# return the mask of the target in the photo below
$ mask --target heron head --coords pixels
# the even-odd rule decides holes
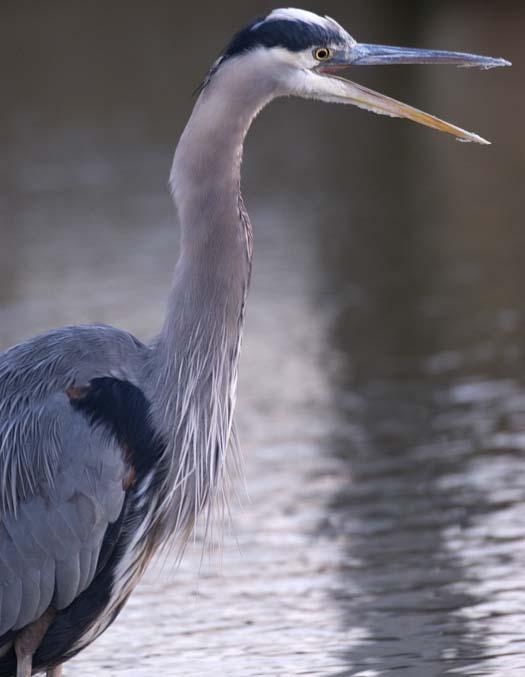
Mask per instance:
[[[274,10],[266,16],[256,19],[235,35],[221,56],[212,67],[208,82],[219,72],[230,69],[233,77],[240,72],[242,64],[253,80],[263,81],[272,87],[271,96],[292,95],[335,103],[351,104],[379,114],[404,118],[453,135],[460,140],[489,143],[480,137],[398,101],[343,78],[339,74],[342,70],[359,66],[410,63],[417,64],[442,63],[468,67],[492,68],[511,64],[505,60],[463,53],[376,45],[358,43],[342,26],[329,17],[322,17],[305,10],[288,8]]]

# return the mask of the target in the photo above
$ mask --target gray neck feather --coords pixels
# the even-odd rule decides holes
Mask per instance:
[[[202,92],[177,147],[170,178],[170,183],[181,226],[181,254],[176,267],[164,325],[155,345],[148,380],[154,420],[168,441],[165,459],[167,472],[160,511],[162,539],[185,541],[198,514],[216,498],[222,498],[226,454],[232,433],[238,362],[246,296],[251,268],[251,228],[240,197],[240,170],[244,138],[255,115],[274,96],[270,83],[254,83],[247,68],[240,68],[221,68]]]

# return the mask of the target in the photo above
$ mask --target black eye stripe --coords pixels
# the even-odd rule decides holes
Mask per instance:
[[[275,20],[265,21],[261,19],[257,19],[248,26],[235,35],[223,54],[224,60],[261,46],[269,48],[274,47],[283,47],[291,51],[296,52],[314,48],[324,44],[344,44],[344,37],[337,31],[314,24],[291,20]]]
[[[292,52],[311,50],[322,45],[345,45],[348,38],[342,30],[338,30],[337,25],[331,27],[329,23],[325,26],[292,19],[282,19],[268,20],[265,16],[257,18],[236,34],[214,64],[201,85],[197,88],[196,94],[204,89],[221,66],[231,58],[260,47],[270,48],[275,47],[282,47]]]

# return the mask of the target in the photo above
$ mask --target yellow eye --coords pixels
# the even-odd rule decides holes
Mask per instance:
[[[319,61],[324,61],[331,57],[331,50],[327,47],[319,47],[321,48],[316,48],[313,53],[314,58]]]

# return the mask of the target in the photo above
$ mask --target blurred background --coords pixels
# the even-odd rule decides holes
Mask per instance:
[[[301,7],[333,16],[361,41],[478,52],[511,59],[514,68],[487,72],[412,66],[356,70],[352,78],[476,132],[495,142],[491,147],[468,146],[408,122],[378,117],[353,108],[294,100],[275,102],[256,122],[246,145],[243,188],[254,226],[255,260],[242,360],[238,410],[249,497],[233,507],[233,526],[225,535],[222,554],[202,561],[200,543],[191,547],[179,571],[169,563],[149,573],[114,626],[65,669],[85,675],[352,675],[356,676],[522,675],[525,668],[525,266],[524,3],[517,1],[301,0]],[[158,331],[178,246],[178,227],[166,184],[172,153],[193,104],[192,93],[233,32],[253,16],[279,6],[270,2],[100,2],[3,0],[0,6],[0,348],[58,324],[108,321],[147,339]]]

